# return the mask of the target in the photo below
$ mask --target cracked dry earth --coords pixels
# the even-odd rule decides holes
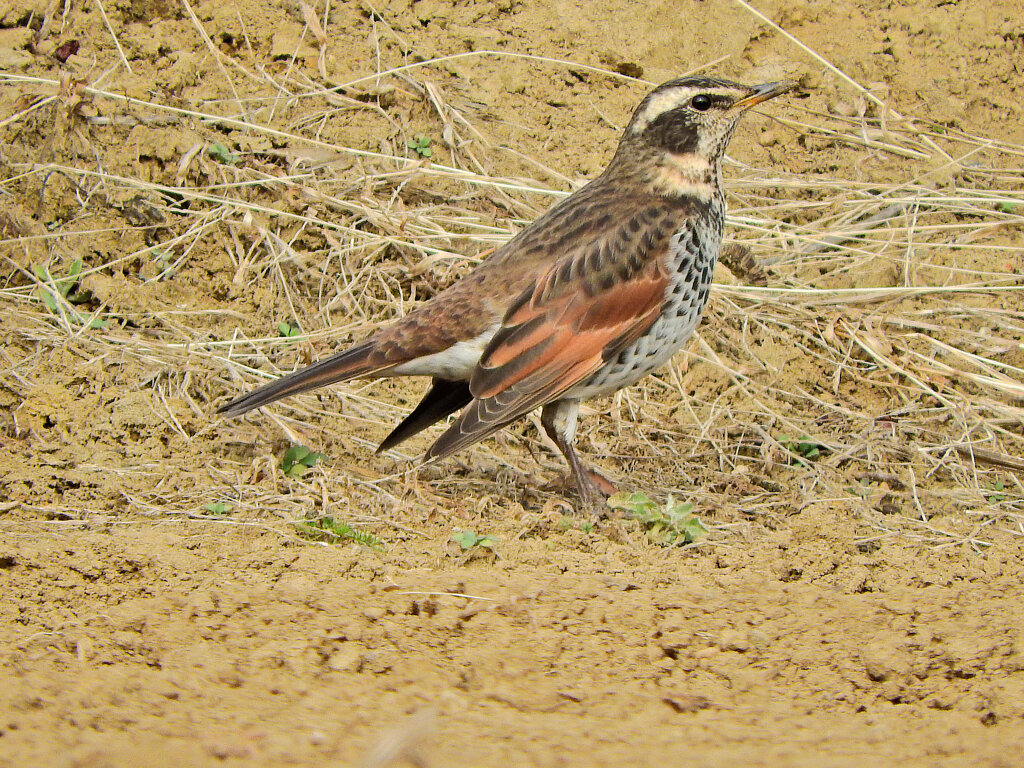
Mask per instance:
[[[562,496],[532,489],[550,477],[519,444],[505,439],[437,470],[373,485],[397,469],[366,446],[388,427],[362,422],[359,401],[317,433],[265,417],[229,425],[215,423],[213,402],[242,388],[209,358],[177,351],[174,366],[208,397],[198,409],[163,385],[167,364],[125,351],[150,339],[230,339],[240,326],[252,337],[289,310],[274,281],[240,290],[225,251],[244,247],[226,227],[181,260],[174,280],[153,281],[154,264],[96,271],[88,285],[110,311],[134,319],[100,349],[82,327],[56,336],[26,314],[32,304],[3,296],[0,452],[0,766],[618,766],[1019,766],[1024,738],[1024,539],[1006,526],[989,529],[985,546],[975,546],[964,506],[936,495],[920,501],[933,524],[964,533],[945,546],[900,532],[868,540],[850,502],[814,493],[814,471],[776,464],[770,514],[754,515],[728,499],[750,484],[737,473],[714,486],[716,459],[691,455],[689,442],[659,453],[640,447],[629,463],[651,487],[714,489],[724,503],[698,506],[719,533],[697,548],[659,548],[634,528],[591,531],[565,520]],[[736,2],[465,2],[332,2],[329,73],[341,81],[417,59],[492,48],[636,72],[656,80],[727,56],[715,69],[738,78],[760,66],[806,75],[811,104],[823,112],[844,85]],[[317,48],[300,4],[267,0],[184,4],[162,0],[53,4],[17,0],[0,11],[0,71],[57,80],[57,46],[77,38],[74,75],[126,96],[210,112],[233,110],[226,74],[266,72],[289,87],[318,80]],[[760,10],[862,83],[884,83],[894,108],[1019,143],[1024,141],[1021,74],[1024,34],[1018,3],[847,0],[832,4],[765,0]],[[171,185],[196,141],[210,141],[212,127],[191,122],[93,124],[87,145],[67,124],[5,122],[0,160],[7,211],[1,220],[4,286],[21,287],[47,241],[47,222],[72,220],[97,234],[62,240],[60,258],[112,263],[147,243],[107,207],[53,176],[47,193],[18,179],[33,161],[102,168],[112,174]],[[597,77],[504,60],[453,60],[437,78],[464,84],[473,99],[490,103],[496,136],[574,180],[599,171],[639,90],[613,88]],[[913,167],[905,157],[867,164],[837,145],[796,145],[756,118],[738,136],[733,154],[759,166],[875,180]],[[361,516],[387,548],[310,543],[281,520],[334,493],[329,512]],[[376,151],[381,137],[347,113],[327,119],[324,103],[310,99],[289,106],[289,130],[321,120],[329,142]],[[302,485],[266,469],[291,428],[333,457]],[[410,132],[430,122],[428,108],[399,79],[379,103]],[[244,475],[252,480],[235,516],[212,520],[202,506]],[[500,542],[497,553],[457,551],[449,539],[455,527],[487,532]],[[4,83],[1,118],[30,105],[34,85]],[[796,360],[779,374],[802,386],[818,369]],[[384,384],[375,397],[404,404],[415,390]],[[533,168],[503,154],[507,174],[526,176]],[[312,316],[318,298],[313,285],[296,315]],[[625,410],[626,435],[651,427]],[[713,373],[699,373],[694,390],[714,391]],[[266,203],[286,212],[302,206],[288,196]],[[440,279],[426,269],[401,289]],[[272,149],[266,137],[249,138],[255,152]],[[884,408],[867,394],[851,408]],[[586,449],[615,447],[605,434]],[[683,435],[696,431],[680,406]],[[197,22],[223,55],[212,55]],[[46,13],[50,24],[31,48]]]

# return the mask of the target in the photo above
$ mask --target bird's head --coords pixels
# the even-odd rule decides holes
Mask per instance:
[[[785,81],[748,86],[725,80],[707,77],[684,77],[664,83],[651,92],[639,105],[626,129],[626,137],[674,154],[696,153],[708,159],[720,158],[740,118],[749,108],[790,90],[795,84]]]
[[[671,174],[680,174],[695,183],[699,180],[711,181],[717,171],[719,162],[741,116],[752,107],[792,89],[795,84],[787,81],[748,86],[726,80],[708,77],[682,77],[657,86],[638,106],[623,135],[620,153],[627,156],[639,153],[650,158],[658,165],[671,168]],[[672,178],[663,180],[671,186]]]

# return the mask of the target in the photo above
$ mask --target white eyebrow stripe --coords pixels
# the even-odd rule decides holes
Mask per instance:
[[[646,129],[658,116],[687,102],[695,95],[699,93],[704,93],[716,96],[735,97],[740,96],[736,89],[720,87],[716,88],[699,88],[687,86],[677,86],[653,95],[648,102],[642,113],[638,115],[635,121],[633,131],[639,133]]]

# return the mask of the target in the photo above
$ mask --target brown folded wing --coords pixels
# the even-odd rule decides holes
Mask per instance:
[[[427,453],[428,460],[446,456],[483,438],[540,405],[554,401],[595,372],[649,329],[660,313],[669,279],[662,261],[651,253],[654,242],[640,243],[627,259],[616,261],[608,257],[607,242],[597,242],[589,249],[552,264],[510,307],[503,322],[484,353],[469,386],[475,399]]]

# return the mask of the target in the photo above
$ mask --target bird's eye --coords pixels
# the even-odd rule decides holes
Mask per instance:
[[[712,100],[710,96],[706,94],[697,94],[692,99],[690,103],[693,108],[698,111],[707,111],[712,105]]]

